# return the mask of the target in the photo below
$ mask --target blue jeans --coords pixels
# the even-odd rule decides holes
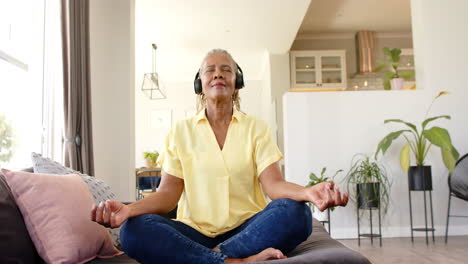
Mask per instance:
[[[165,218],[155,214],[148,214],[129,219],[122,226],[120,236],[122,247],[126,254],[142,263],[201,264],[224,263],[227,258],[244,258],[258,253],[267,248],[271,247],[281,250],[285,255],[307,238],[312,233],[312,218],[309,207],[303,203],[288,199],[279,199],[271,202],[265,209],[249,219],[239,227],[213,238],[205,236],[186,224]],[[218,246],[220,253],[211,249]]]

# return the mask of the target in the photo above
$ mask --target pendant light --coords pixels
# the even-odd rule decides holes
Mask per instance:
[[[143,79],[142,90],[145,94],[147,96],[151,99],[157,100],[158,99],[164,99],[167,97],[166,96],[161,89],[159,82],[159,78],[157,73],[156,70],[156,52],[157,46],[153,42],[152,47],[152,72],[150,73],[145,73]]]

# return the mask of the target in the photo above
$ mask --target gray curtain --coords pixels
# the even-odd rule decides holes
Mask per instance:
[[[61,12],[63,51],[64,85],[64,119],[65,124],[64,129],[64,165],[71,168],[93,176],[94,174],[92,130],[90,86],[89,39],[89,0],[62,0]]]

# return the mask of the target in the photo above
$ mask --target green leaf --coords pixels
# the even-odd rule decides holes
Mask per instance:
[[[389,80],[385,80],[384,83],[384,90],[391,90],[391,85]]]
[[[390,146],[393,141],[394,140],[398,138],[402,133],[407,132],[412,132],[409,130],[400,130],[398,131],[389,133],[387,136],[382,139],[378,145],[375,155],[375,160],[380,150],[381,151],[383,156],[387,150]]]
[[[374,72],[378,72],[389,67],[388,66],[387,64],[381,64],[377,66],[374,70]]]
[[[400,77],[406,80],[412,79],[411,78],[415,75],[414,71],[400,71],[399,74]]]
[[[390,49],[386,47],[383,48],[383,53],[388,56],[391,56],[392,55]]]
[[[398,63],[400,60],[401,49],[397,48],[395,48],[390,51],[391,55],[391,57],[392,61]]]
[[[459,153],[453,145],[452,146],[452,154],[456,161],[458,161],[459,157],[460,157]]]
[[[448,150],[444,148],[441,148],[441,150],[443,161],[445,165],[450,172],[452,172],[455,167],[456,161],[457,160],[454,156],[451,150]]]
[[[452,146],[450,136],[447,130],[443,128],[439,127],[432,127],[431,129],[423,131],[423,136],[428,139],[431,143],[444,149],[449,152],[452,150]]]
[[[417,128],[414,124],[404,121],[400,119],[388,119],[384,121],[384,124],[393,122],[394,123],[402,123],[408,126],[409,127],[418,134],[418,132]]]
[[[452,118],[448,115],[443,115],[439,116],[433,117],[427,119],[423,121],[422,125],[422,129],[424,130],[428,123],[437,119],[441,118],[445,118],[450,120]]]
[[[310,180],[314,181],[318,181],[319,179],[314,173],[310,173],[309,177],[310,179]]]
[[[321,178],[323,178],[326,171],[326,167],[324,167],[321,172]]]
[[[405,172],[409,170],[408,169],[410,165],[410,143],[407,143],[402,149],[400,153],[400,164],[402,168]]]
[[[385,71],[384,79],[390,80],[391,79],[395,78],[395,74],[396,76],[395,72],[391,71],[387,71],[386,73]]]

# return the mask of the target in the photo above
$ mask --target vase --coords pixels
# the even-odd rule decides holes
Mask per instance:
[[[411,166],[408,171],[408,181],[409,189],[412,190],[417,191],[432,190],[432,181],[431,166]]]
[[[391,88],[393,90],[402,90],[404,86],[404,79],[400,78],[395,78],[390,80]]]

